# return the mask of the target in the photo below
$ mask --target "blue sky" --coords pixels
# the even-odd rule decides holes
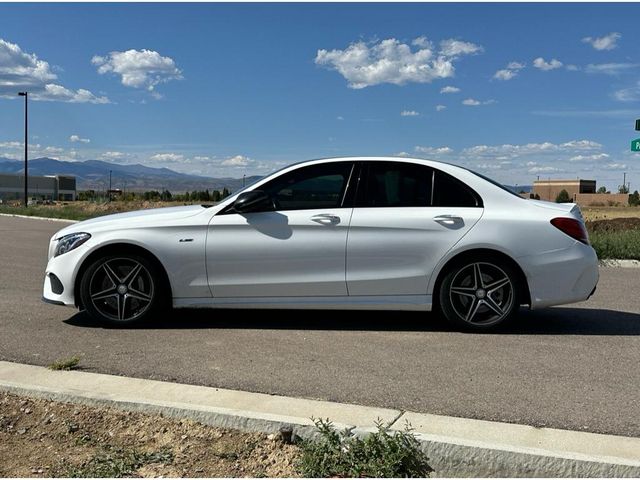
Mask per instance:
[[[33,155],[72,160],[96,159],[167,167],[186,173],[234,177],[267,172],[298,160],[337,155],[412,155],[463,164],[506,183],[530,184],[534,178],[592,178],[615,189],[626,171],[632,188],[640,188],[640,155],[629,152],[630,139],[640,137],[633,129],[634,118],[640,118],[640,4],[333,4],[0,4],[0,156],[21,158],[22,104],[14,92],[25,88],[31,92],[30,127]]]

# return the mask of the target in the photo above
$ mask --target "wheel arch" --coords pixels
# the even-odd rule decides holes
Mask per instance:
[[[108,244],[100,247],[91,252],[82,262],[79,268],[74,281],[74,297],[76,305],[80,309],[83,307],[81,303],[80,286],[83,275],[87,269],[96,259],[106,255],[115,254],[124,254],[126,253],[139,255],[144,257],[155,264],[161,274],[164,287],[168,289],[169,298],[172,298],[172,289],[169,277],[164,266],[157,256],[147,249],[139,245],[123,242]]]
[[[507,254],[501,251],[489,248],[474,248],[459,252],[447,260],[439,271],[435,281],[432,293],[433,310],[439,309],[439,297],[440,287],[445,276],[452,267],[465,261],[485,257],[491,257],[499,259],[510,265],[514,270],[518,276],[517,281],[522,288],[520,302],[521,305],[531,305],[531,299],[530,288],[525,274],[522,268],[517,261]]]

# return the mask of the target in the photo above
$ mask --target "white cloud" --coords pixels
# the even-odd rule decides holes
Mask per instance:
[[[537,57],[533,62],[534,67],[544,71],[548,71],[560,68],[563,66],[563,63],[558,60],[554,58],[549,61],[550,62],[545,61],[543,57]]]
[[[407,152],[403,151],[397,153],[393,156],[400,157],[409,157],[412,155]]]
[[[479,145],[467,148],[462,151],[464,156],[468,156],[482,158],[503,156],[507,158],[514,158],[522,156],[533,155],[568,153],[600,150],[603,146],[596,142],[588,140],[573,140],[568,142],[558,144],[550,142],[532,143],[517,145],[510,144],[496,145],[491,146],[487,145]]]
[[[454,150],[448,146],[436,147],[417,146],[413,149],[419,153],[429,155],[445,155],[453,153]]]
[[[608,170],[624,170],[628,168],[627,164],[617,163],[611,163],[602,167],[603,169]]]
[[[0,142],[0,148],[21,149],[25,148],[24,147],[24,143],[23,142],[13,141],[10,141],[6,142]]]
[[[532,174],[545,173],[553,173],[560,172],[564,171],[556,167],[548,166],[542,166],[540,167],[534,167],[529,169],[528,172]]]
[[[248,157],[241,155],[237,155],[222,161],[221,165],[225,166],[240,167],[246,167],[252,161]]]
[[[634,86],[618,90],[613,93],[613,98],[619,101],[628,102],[640,101],[640,81]]]
[[[101,154],[101,158],[112,161],[122,159],[127,157],[129,155],[125,153],[117,151],[106,151]]]
[[[421,36],[416,38],[412,41],[412,45],[423,48],[433,49],[433,45],[425,36]]]
[[[565,65],[566,70],[571,71],[578,71],[581,69],[577,66],[572,64],[569,64]]]
[[[606,63],[602,64],[588,64],[584,70],[588,73],[602,74],[609,75],[619,75],[625,72],[635,68],[640,67],[640,64],[634,63]]]
[[[445,110],[447,107],[444,105],[436,105],[435,108],[435,110],[439,112]]]
[[[480,53],[483,51],[483,47],[475,44],[454,39],[448,39],[440,42],[440,54],[449,57],[456,57],[462,55],[466,55]]]
[[[40,59],[34,54],[24,52],[18,45],[0,39],[0,96],[7,98],[17,98],[17,92],[25,90],[29,92],[29,98],[38,101],[56,101],[72,103],[89,103],[100,104],[109,103],[108,98],[104,96],[98,97],[88,90],[84,89],[72,90],[53,82],[58,79],[57,74],[53,72],[48,62]]]
[[[69,141],[73,143],[77,143],[78,142],[87,144],[90,143],[90,139],[86,138],[82,138],[78,135],[72,135],[69,137]]]
[[[122,84],[129,87],[138,88],[144,88],[153,94],[157,99],[160,95],[153,91],[158,84],[174,80],[179,80],[183,78],[182,73],[172,58],[166,56],[162,56],[156,51],[144,49],[140,50],[131,49],[126,51],[114,51],[105,56],[95,55],[90,62],[98,68],[98,74],[114,73],[120,75]]]
[[[590,44],[593,48],[600,51],[607,50],[611,50],[617,48],[617,41],[621,38],[621,34],[617,32],[612,32],[602,37],[586,37],[582,39],[582,42]]]
[[[429,83],[434,80],[453,77],[455,72],[454,63],[462,55],[481,52],[482,48],[471,43],[451,39],[440,42],[441,50],[436,53],[430,42],[419,40],[414,51],[410,45],[403,43],[393,38],[369,44],[361,41],[350,44],[347,48],[330,50],[319,49],[314,62],[318,65],[339,72],[348,82],[349,88],[360,89],[385,83],[400,85],[412,82],[419,83]]]
[[[466,106],[472,106],[489,105],[495,103],[495,100],[491,99],[484,101],[480,101],[472,98],[468,98],[464,100],[463,99],[462,104]]]
[[[340,121],[343,121],[344,119],[344,117],[342,116],[337,116],[336,119]]]
[[[167,162],[178,162],[184,160],[184,155],[180,154],[172,153],[158,153],[160,154],[155,154],[149,157],[152,161]]]
[[[216,157],[204,156],[194,156],[193,159],[194,161],[199,162],[206,162],[211,160]]]
[[[507,81],[512,79],[518,75],[519,70],[525,68],[525,64],[513,61],[509,63],[505,69],[500,69],[494,74],[493,78],[498,80]]]
[[[419,112],[412,110],[405,110],[400,113],[401,116],[419,116],[420,114]]]
[[[441,88],[440,92],[441,94],[456,93],[460,92],[462,90],[460,88],[453,86],[446,86],[442,88]]]
[[[598,153],[600,154],[584,155],[580,154],[569,158],[569,162],[593,162],[605,159],[610,157],[610,155],[605,153]]]

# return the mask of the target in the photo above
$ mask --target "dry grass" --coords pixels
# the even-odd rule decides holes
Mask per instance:
[[[630,207],[632,206],[626,206],[624,207],[581,207],[582,213],[586,221],[591,221],[607,219],[622,218],[640,218],[640,206]]]

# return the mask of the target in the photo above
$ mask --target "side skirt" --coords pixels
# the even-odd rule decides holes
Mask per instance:
[[[235,298],[173,298],[173,308],[226,308],[249,309],[304,309],[327,310],[395,310],[418,311],[429,311],[433,308],[431,295],[401,295],[397,296],[367,296],[303,297],[257,297]]]

